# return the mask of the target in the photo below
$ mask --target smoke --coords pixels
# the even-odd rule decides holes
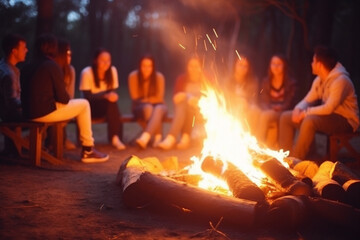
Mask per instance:
[[[181,0],[177,1],[153,1],[150,7],[152,11],[160,13],[156,21],[156,25],[152,25],[157,29],[156,33],[165,49],[179,58],[182,58],[184,63],[191,56],[195,54],[202,58],[204,67],[216,75],[221,74],[228,69],[229,59],[233,59],[234,51],[234,43],[231,39],[236,22],[238,13],[232,1],[224,0]]]

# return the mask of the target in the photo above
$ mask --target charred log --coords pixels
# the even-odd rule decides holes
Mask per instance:
[[[148,172],[132,163],[131,165],[132,158],[129,158],[121,165],[117,179],[119,179],[122,187],[122,199],[124,204],[129,207],[137,208],[154,202],[164,204],[178,206],[179,208],[186,209],[194,213],[208,218],[212,220],[218,220],[223,217],[224,221],[244,227],[249,227],[253,226],[256,219],[260,216],[263,211],[263,206],[253,201],[235,198],[221,195],[192,186],[187,184],[181,183],[170,178],[157,175]]]
[[[281,164],[277,159],[271,159],[266,161],[257,163],[258,167],[278,186],[278,188],[283,190],[283,191],[293,195],[304,195],[308,196],[312,195],[312,190],[308,185],[303,182],[299,181],[296,177],[292,175],[290,171]]]
[[[205,172],[211,173],[218,177],[223,178],[227,183],[229,187],[232,192],[234,197],[244,199],[250,200],[258,202],[265,202],[265,196],[261,189],[246,176],[242,171],[232,164],[228,163],[227,169],[222,173],[223,164],[221,160],[216,160],[211,157],[206,157],[202,164],[202,170]]]

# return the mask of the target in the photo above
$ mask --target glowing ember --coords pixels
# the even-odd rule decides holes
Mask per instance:
[[[257,141],[243,126],[247,117],[236,116],[230,112],[223,94],[210,86],[206,86],[202,96],[199,101],[200,111],[205,120],[205,124],[206,138],[204,139],[202,152],[200,157],[192,157],[193,164],[189,168],[189,174],[201,174],[203,179],[199,185],[199,187],[212,190],[221,189],[221,192],[231,195],[226,183],[212,175],[202,171],[201,166],[203,161],[207,156],[211,156],[222,161],[223,161],[223,173],[227,167],[227,163],[231,163],[237,167],[243,172],[256,184],[260,186],[265,177],[261,171],[253,165],[253,161],[263,161],[264,157],[269,158],[277,158],[283,165],[288,167],[283,160],[288,154],[288,152],[278,151],[262,148],[258,145]]]

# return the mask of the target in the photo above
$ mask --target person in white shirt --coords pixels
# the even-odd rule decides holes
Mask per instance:
[[[91,114],[92,118],[101,118],[105,117],[107,122],[108,136],[109,140],[113,146],[119,150],[122,150],[126,148],[121,140],[122,134],[122,129],[121,114],[119,109],[117,103],[119,97],[116,91],[119,85],[116,67],[111,65],[111,54],[105,49],[101,48],[96,51],[92,65],[85,68],[81,73],[79,90],[83,93],[84,97],[89,101],[91,109]]]

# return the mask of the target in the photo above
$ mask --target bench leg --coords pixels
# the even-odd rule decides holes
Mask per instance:
[[[41,130],[39,127],[35,127],[30,129],[30,134],[29,138],[30,142],[29,153],[30,158],[32,161],[34,165],[39,166],[41,165],[41,155],[42,141],[42,137]]]

